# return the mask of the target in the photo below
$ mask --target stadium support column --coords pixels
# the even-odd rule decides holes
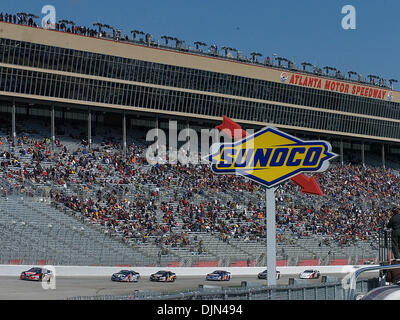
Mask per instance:
[[[124,110],[123,113],[122,123],[123,133],[123,154],[125,158],[126,156],[127,150],[127,146],[126,129],[126,114]]]
[[[91,111],[89,107],[88,112],[88,147],[90,150],[92,142],[91,131]]]
[[[386,145],[382,144],[382,166],[385,170],[385,146]]]
[[[361,155],[362,165],[365,166],[365,147],[364,143],[361,143]]]
[[[158,134],[159,124],[159,120],[157,115],[156,118],[156,124],[155,122],[156,126],[157,132]],[[157,148],[157,152],[159,152],[159,148],[158,141],[159,140],[157,137],[157,146],[156,144]]]
[[[55,141],[55,108],[53,104],[51,107],[51,137],[52,149],[54,149]]]
[[[15,100],[13,100],[12,103],[12,134],[13,144],[15,147],[16,143],[16,107]]]
[[[267,265],[267,285],[276,285],[276,230],[275,196],[275,192],[276,188],[266,188],[265,192],[266,198],[266,234],[266,251]]]
[[[340,159],[342,167],[344,163],[343,156],[343,142],[344,141],[340,140]]]
[[[190,136],[189,129],[190,131],[189,121],[187,121],[187,139],[188,145],[187,156],[188,158],[187,167],[189,167],[190,159]]]

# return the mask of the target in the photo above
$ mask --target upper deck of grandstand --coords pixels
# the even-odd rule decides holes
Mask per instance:
[[[34,100],[46,105],[69,106],[86,109],[92,107],[162,115],[215,121],[226,115],[242,124],[260,126],[271,125],[287,129],[312,133],[342,136],[379,141],[400,143],[400,132],[396,129],[400,120],[400,92],[393,90],[387,86],[355,81],[342,76],[332,77],[316,72],[281,67],[268,63],[260,63],[244,58],[232,58],[198,50],[190,50],[185,47],[173,48],[153,41],[143,42],[130,40],[126,38],[103,38],[2,22],[0,32],[0,96],[9,100]]]

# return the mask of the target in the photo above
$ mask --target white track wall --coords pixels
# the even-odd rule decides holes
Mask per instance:
[[[266,269],[265,267],[228,267],[224,268],[214,267],[173,267],[169,268],[157,267],[109,267],[87,266],[46,266],[50,269],[55,268],[56,276],[75,277],[102,276],[111,276],[111,274],[117,272],[122,269],[132,269],[140,273],[141,276],[147,276],[160,270],[169,270],[176,273],[177,277],[182,276],[205,276],[206,274],[218,269],[222,269],[231,272],[232,276],[241,275],[256,275]],[[346,265],[344,266],[307,266],[277,267],[277,270],[281,272],[282,275],[297,275],[308,269],[315,269],[320,271],[322,275],[327,274],[344,274],[353,272],[358,268],[367,266],[354,266]],[[34,265],[0,265],[0,276],[19,276],[21,272],[30,269]]]

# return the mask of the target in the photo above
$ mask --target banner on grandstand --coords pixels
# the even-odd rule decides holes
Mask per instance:
[[[242,139],[232,143],[216,143],[211,146],[211,153],[206,157],[211,164],[212,171],[219,174],[235,174],[244,176],[269,188],[277,185],[301,173],[308,172],[324,172],[329,166],[329,160],[337,156],[331,150],[331,145],[325,141],[304,141],[290,135],[272,127],[267,127],[251,135],[246,136]]]
[[[388,90],[384,88],[375,87],[344,81],[329,79],[308,75],[294,73],[282,72],[280,75],[280,79],[282,83],[304,87],[320,89],[329,91],[334,92],[342,93],[384,100],[386,99],[390,101],[393,99],[393,92]]]

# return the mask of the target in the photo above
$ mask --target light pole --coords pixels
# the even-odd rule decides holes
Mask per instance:
[[[289,63],[289,60],[285,58],[281,57],[277,57],[279,56],[275,57],[275,60],[279,61],[278,62],[278,66],[281,67],[281,62],[284,61]]]
[[[196,47],[196,51],[197,50],[201,51],[202,50],[198,48],[201,46],[206,46],[207,44],[203,42],[199,41],[198,41],[194,42],[194,43]]]
[[[132,30],[130,31],[132,34],[134,42],[135,40],[136,42],[136,36],[137,34],[144,35],[144,32],[139,30]]]
[[[357,74],[357,72],[352,71],[348,71],[348,78],[351,79],[351,76],[354,75],[356,76]]]
[[[307,65],[308,67],[312,67],[314,66],[310,63],[306,62],[302,62],[301,64],[303,67],[303,71],[307,71],[306,70]]]
[[[395,79],[390,79],[388,80],[390,84],[390,87],[393,91],[393,83],[397,83],[399,81]]]
[[[161,36],[161,39],[164,39],[165,42],[165,46],[168,46],[168,41],[170,37],[166,35]]]
[[[102,23],[98,22],[97,23],[93,23],[93,26],[97,26],[98,28],[98,35],[100,36],[102,31],[102,27],[104,27],[104,25]]]
[[[240,53],[236,48],[229,48],[231,51],[236,53],[237,55],[237,57],[235,58],[239,59]]]
[[[323,67],[324,71],[325,69],[326,75],[330,75],[329,74],[330,69],[332,71],[337,71],[337,69],[333,67],[327,66]]]
[[[111,26],[107,24],[104,24],[103,27],[106,28],[110,30],[112,30],[113,34],[113,38],[114,38],[115,32],[114,27]]]
[[[183,44],[185,41],[183,40],[177,39],[179,38],[174,38],[174,39],[176,42],[176,47],[177,49],[181,49]]]
[[[225,51],[225,56],[226,58],[229,48],[224,46],[220,48]]]
[[[313,66],[313,73],[315,74],[322,75],[322,69],[316,66]]]
[[[275,207],[275,192],[277,188],[275,187],[273,188],[265,188],[265,192],[266,220],[266,244],[267,250],[266,254],[267,264],[267,285],[276,285],[276,233],[275,222],[276,218]]]
[[[251,54],[253,62],[258,62],[256,58],[256,57],[260,57],[263,55],[260,53],[256,52],[252,52]]]

